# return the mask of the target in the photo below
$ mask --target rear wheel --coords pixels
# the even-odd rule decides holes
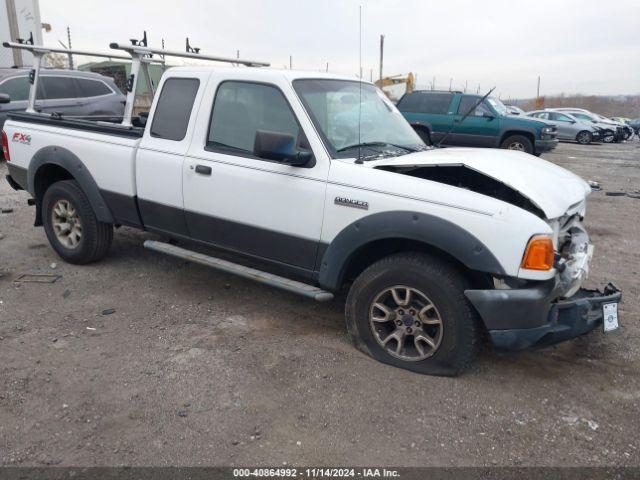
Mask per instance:
[[[586,131],[582,131],[578,133],[576,137],[576,141],[581,144],[587,144],[591,143],[592,139],[592,135],[590,132]]]
[[[100,222],[97,218],[86,196],[78,184],[73,179],[53,183],[45,192],[42,205],[44,228],[49,241],[53,248],[65,261],[75,264],[85,264],[99,260],[105,256],[111,244],[113,235],[113,228],[111,224]]]
[[[478,353],[480,341],[480,330],[477,315],[463,294],[467,284],[462,275],[447,263],[428,255],[417,253],[391,255],[370,266],[355,280],[349,292],[346,305],[346,317],[347,327],[355,346],[379,361],[398,367],[425,374],[454,376],[463,371]]]
[[[532,154],[534,149],[531,140],[524,136],[520,135],[513,135],[506,138],[501,144],[501,148],[520,151]]]

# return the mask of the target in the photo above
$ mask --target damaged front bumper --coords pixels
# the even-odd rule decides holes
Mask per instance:
[[[582,335],[603,324],[603,304],[620,303],[621,293],[611,282],[601,291],[581,288],[583,281],[587,278],[593,250],[588,235],[576,216],[563,220],[561,237],[566,238],[555,262],[556,276],[550,281],[530,283],[512,288],[499,288],[487,290],[466,290],[465,295],[474,306],[482,318],[495,347],[504,350],[519,350],[531,347],[547,346]]]
[[[603,303],[620,303],[622,293],[611,283],[606,286],[603,291],[598,290],[580,289],[570,298],[557,300],[557,289],[546,283],[533,288],[504,290],[470,290],[465,292],[466,296],[477,309],[484,321],[494,346],[500,350],[520,350],[531,347],[542,347],[554,344],[585,334],[603,324]]]

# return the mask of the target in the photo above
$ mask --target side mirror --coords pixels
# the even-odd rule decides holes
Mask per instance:
[[[0,94],[0,104],[5,104],[10,103],[11,99],[9,95],[7,94]]]
[[[277,161],[291,165],[300,167],[308,165],[313,157],[312,152],[308,150],[300,150],[296,148],[296,140],[293,135],[284,133],[258,130],[256,133],[253,152],[257,157]]]
[[[494,115],[490,113],[484,112],[482,116],[484,118],[486,118],[490,120],[494,119],[495,117]]]

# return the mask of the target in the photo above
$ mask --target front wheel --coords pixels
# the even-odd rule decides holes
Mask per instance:
[[[615,138],[615,133],[611,130],[605,130],[602,134],[602,141],[605,143],[610,143],[614,142]]]
[[[506,138],[501,144],[501,148],[519,151],[525,152],[533,155],[533,151],[534,151],[532,142],[527,137],[520,135],[513,135]]]
[[[354,282],[347,297],[346,310],[347,328],[356,347],[383,363],[425,374],[454,376],[462,372],[471,362],[478,352],[480,343],[480,329],[477,315],[464,295],[466,283],[462,275],[450,265],[433,256],[417,253],[391,255],[368,267]]]
[[[42,203],[43,221],[45,232],[52,247],[66,262],[74,264],[86,264],[99,260],[105,256],[111,244],[113,235],[113,228],[111,224],[100,222],[97,218],[91,206],[87,197],[78,184],[71,179],[54,183],[45,192]]]
[[[590,132],[586,131],[582,131],[578,133],[576,137],[576,141],[580,144],[587,144],[591,143],[592,139],[592,135]]]

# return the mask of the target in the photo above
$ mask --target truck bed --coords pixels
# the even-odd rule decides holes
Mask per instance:
[[[35,197],[37,188],[38,170],[43,163],[53,163],[73,173],[89,196],[90,200],[99,216],[104,212],[103,221],[141,227],[141,221],[135,201],[137,193],[135,173],[135,155],[145,129],[138,127],[124,127],[120,125],[81,119],[67,119],[46,114],[12,113],[3,127],[7,135],[11,159],[8,165],[12,179]],[[56,176],[55,168],[48,165],[46,175]]]

